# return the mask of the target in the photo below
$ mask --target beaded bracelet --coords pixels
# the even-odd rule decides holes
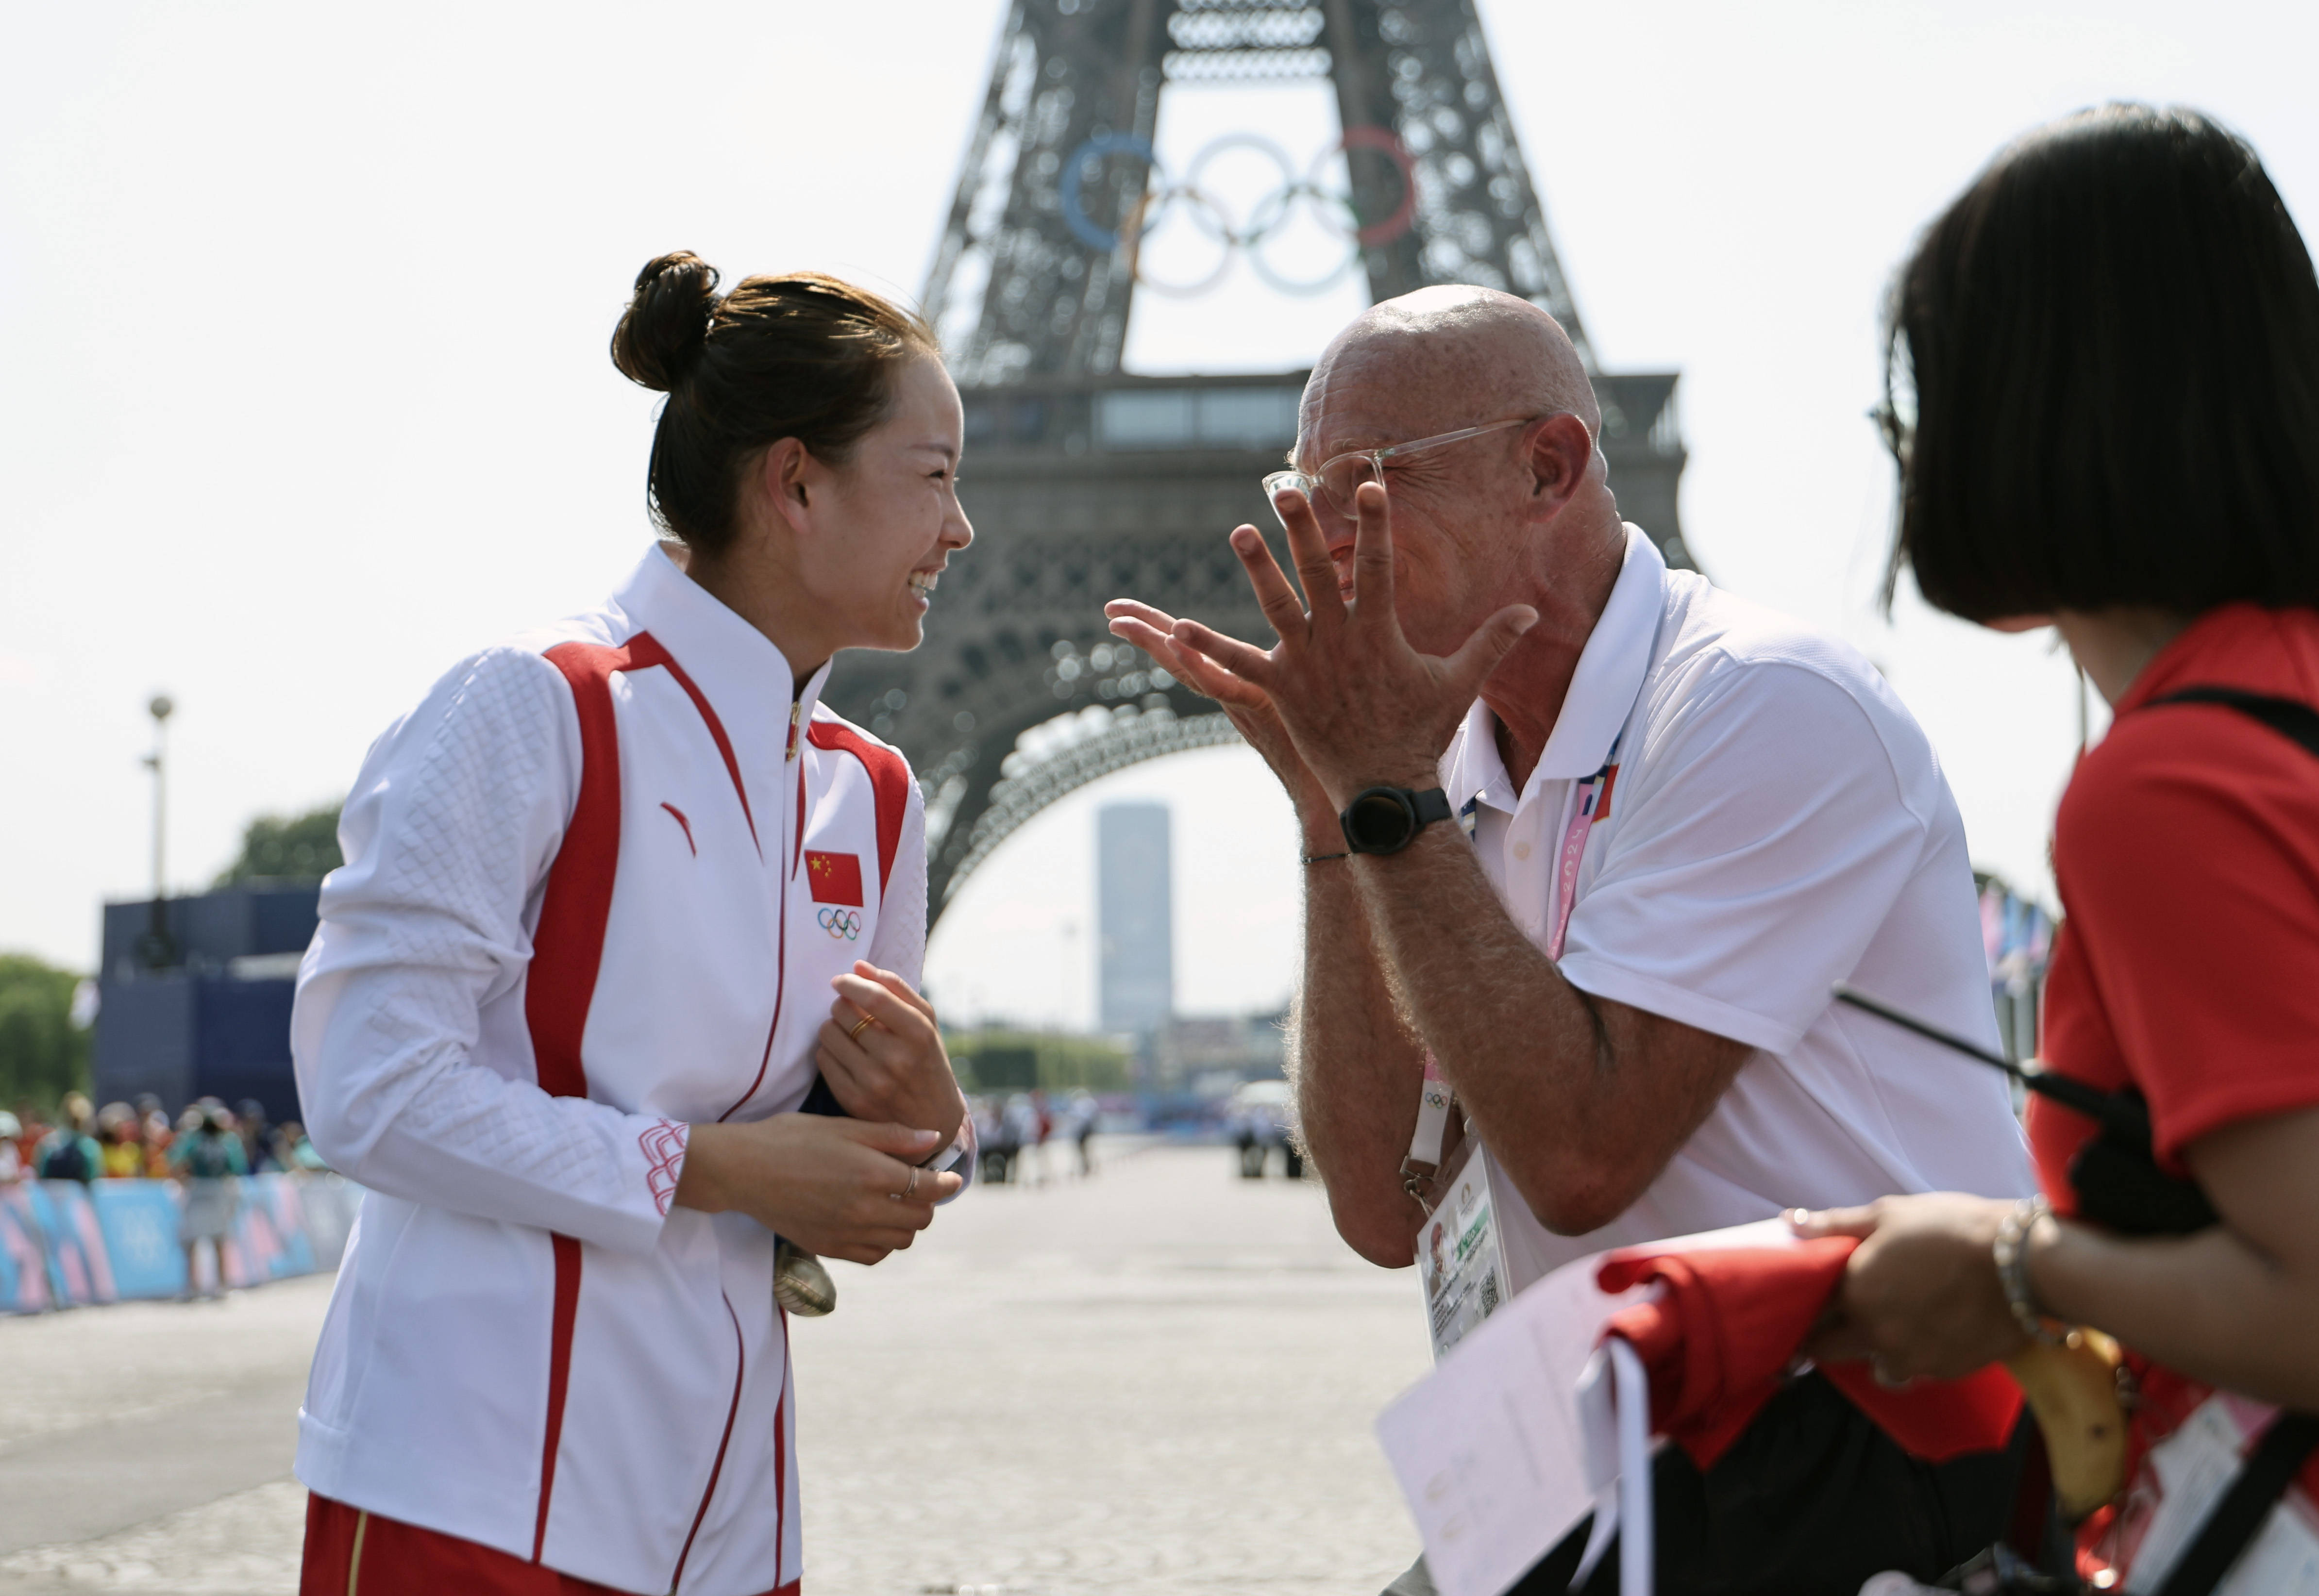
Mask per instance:
[[[2036,1305],[2027,1277],[2027,1239],[2036,1222],[2052,1214],[2048,1200],[2041,1195],[2019,1201],[2002,1221],[1992,1243],[1992,1259],[2009,1311],[2025,1333],[2049,1344],[2062,1344],[2065,1336],[2052,1330]]]

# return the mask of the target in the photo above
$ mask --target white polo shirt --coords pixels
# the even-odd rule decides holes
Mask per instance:
[[[1767,1218],[1788,1207],[1851,1204],[1887,1194],[1949,1189],[2013,1197],[2035,1189],[2006,1081],[1999,1073],[1830,1000],[1831,983],[1845,979],[1993,1050],[1999,1046],[1962,818],[1927,739],[1870,663],[1847,645],[1718,589],[1695,573],[1669,572],[1650,538],[1629,526],[1624,564],[1537,768],[1518,794],[1497,753],[1494,716],[1477,700],[1439,765],[1452,809],[1466,808],[1481,864],[1515,922],[1543,949],[1557,914],[1556,863],[1583,786],[1616,756],[1618,770],[1588,826],[1559,970],[1580,989],[1747,1043],[1754,1050],[1713,1112],[1638,1202],[1610,1224],[1582,1237],[1555,1236],[1516,1204],[1503,1223],[1509,1264],[1518,1283],[1600,1249]]]

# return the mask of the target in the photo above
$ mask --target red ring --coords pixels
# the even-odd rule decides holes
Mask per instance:
[[[1396,210],[1384,221],[1356,230],[1353,237],[1364,248],[1390,242],[1406,233],[1412,226],[1417,197],[1416,174],[1413,158],[1397,136],[1382,126],[1360,126],[1347,130],[1341,138],[1320,157],[1322,162],[1339,152],[1367,149],[1385,154],[1396,167],[1403,183],[1403,194]]]

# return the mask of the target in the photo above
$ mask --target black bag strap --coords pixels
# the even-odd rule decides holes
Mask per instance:
[[[2199,684],[2151,699],[2143,708],[2186,703],[2219,705],[2235,709],[2293,740],[2315,755],[2319,755],[2319,710],[2299,700],[2273,697],[2229,687]]]
[[[2259,1530],[2264,1520],[2319,1443],[2319,1416],[2288,1412],[2280,1414],[2246,1460],[2226,1493],[2208,1514],[2196,1537],[2161,1584],[2158,1596],[2208,1596]]]

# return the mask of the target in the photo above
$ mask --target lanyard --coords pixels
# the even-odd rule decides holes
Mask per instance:
[[[1556,907],[1547,949],[1549,960],[1558,963],[1563,954],[1569,923],[1575,906],[1577,878],[1593,824],[1608,814],[1609,802],[1618,772],[1618,746],[1615,742],[1603,767],[1579,785],[1558,852],[1555,885]]]
[[[1550,960],[1560,960],[1575,902],[1577,879],[1593,824],[1606,816],[1618,771],[1619,742],[1623,742],[1623,728],[1602,768],[1579,784],[1557,856],[1554,887],[1556,906],[1547,950]],[[1410,1147],[1401,1167],[1403,1188],[1430,1213],[1421,1192],[1439,1168],[1454,1095],[1433,1052],[1425,1050],[1419,1114]]]

